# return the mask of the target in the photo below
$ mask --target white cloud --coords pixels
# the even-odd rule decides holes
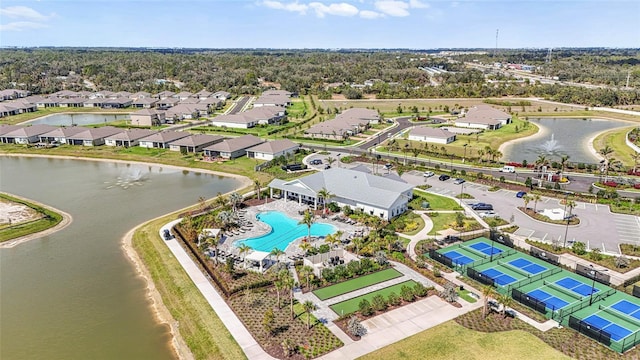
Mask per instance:
[[[24,6],[12,6],[4,8],[0,8],[0,16],[4,17],[13,18],[17,18],[29,20],[34,21],[43,21],[56,15],[54,14],[46,15],[42,14],[35,10],[31,8]]]
[[[375,8],[382,13],[386,14],[390,16],[399,17],[403,17],[411,15],[408,10],[410,4],[403,1],[391,0],[381,0],[375,2]]]
[[[380,18],[386,16],[383,14],[375,11],[365,10],[361,10],[359,14],[361,18],[370,19],[375,19]]]
[[[18,22],[13,22],[6,24],[0,24],[0,31],[20,31],[24,30],[44,28],[48,27],[47,25],[40,23],[28,21],[16,21]]]
[[[328,5],[318,2],[309,2],[309,7],[313,9],[318,17],[323,18],[326,14],[340,16],[354,16],[358,14],[359,10],[354,6],[350,4],[346,3],[333,3]]]
[[[262,5],[272,9],[283,10],[293,12],[297,12],[302,15],[306,14],[308,7],[306,4],[301,4],[297,2],[285,3],[278,1],[267,0],[262,2]]]
[[[430,5],[419,0],[410,0],[409,2],[409,6],[412,8],[429,8]]]

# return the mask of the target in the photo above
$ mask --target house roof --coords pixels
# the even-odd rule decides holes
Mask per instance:
[[[21,128],[23,127],[19,125],[14,125],[0,124],[0,136],[2,136],[8,133]]]
[[[138,99],[147,98],[151,97],[151,94],[147,92],[140,91],[130,95],[129,97],[134,99]]]
[[[77,104],[84,103],[86,99],[77,97],[70,97],[72,98],[61,99],[59,103],[62,104]]]
[[[214,93],[213,92],[212,96],[218,98],[223,97],[228,98],[231,94],[229,92],[223,91],[218,91]]]
[[[279,106],[283,106],[289,103],[291,99],[287,96],[279,95],[263,95],[254,101],[254,104],[274,104]]]
[[[243,124],[254,122],[261,120],[267,120],[281,115],[283,111],[282,107],[272,106],[266,106],[264,107],[259,107],[251,109],[247,111],[234,114],[221,115],[213,119],[212,122],[244,123]]]
[[[240,150],[249,148],[259,144],[264,141],[259,138],[252,135],[246,135],[235,138],[228,139],[216,144],[207,147],[203,150],[207,150],[221,152],[232,152]]]
[[[268,186],[273,187],[287,189],[310,196],[315,197],[322,188],[326,189],[337,197],[352,200],[358,203],[370,204],[382,208],[389,208],[403,196],[402,193],[413,189],[413,185],[400,181],[353,170],[341,168],[333,168],[301,178],[287,181],[279,179],[274,179]]]
[[[154,116],[165,113],[163,112],[165,111],[161,111],[153,109],[142,109],[132,113],[131,115],[153,116]]]
[[[43,124],[34,124],[36,125],[21,127],[11,131],[4,134],[5,137],[18,138],[37,136],[53,130],[57,128],[57,127],[49,125]]]
[[[212,95],[212,92],[206,91],[208,90],[203,89],[194,94],[194,96],[201,97],[208,97]]]
[[[154,104],[158,102],[159,100],[155,98],[147,97],[140,97],[133,101],[132,104],[136,105],[137,104]]]
[[[183,91],[173,95],[173,97],[179,98],[186,97],[184,98],[191,97],[193,94],[191,92]]]
[[[63,127],[57,128],[51,131],[41,134],[40,137],[64,137],[66,138],[75,135],[84,131],[88,129],[89,128],[72,126],[73,127]]]
[[[169,131],[158,132],[149,136],[140,139],[140,141],[154,142],[161,143],[167,143],[191,135],[190,133],[184,132],[180,132],[168,130]]]
[[[182,146],[190,146],[194,147],[221,141],[223,140],[223,137],[218,135],[194,134],[177,140],[171,143],[171,145]]]
[[[113,127],[109,126],[94,128],[87,128],[83,131],[77,134],[69,136],[70,139],[87,140],[93,140],[102,139],[107,137],[124,131],[123,129]]]
[[[267,90],[262,93],[263,96],[274,96],[272,95],[280,96],[284,96],[289,97],[293,94],[291,92],[284,90]]]
[[[247,149],[247,151],[256,152],[260,152],[269,154],[273,154],[300,147],[299,144],[287,139],[280,139],[282,140],[277,140],[265,142],[256,146]]]
[[[465,117],[457,119],[456,122],[467,123],[485,124],[490,125],[495,125],[501,122],[501,120],[506,120],[511,118],[511,115],[504,112],[496,109],[488,105],[479,105],[469,109]]]
[[[439,128],[435,128],[426,126],[419,126],[414,128],[410,131],[409,135],[424,136],[434,138],[447,139],[455,136],[455,134],[447,130]]]
[[[157,133],[157,131],[150,130],[146,129],[137,129],[129,129],[106,137],[105,140],[119,140],[132,141],[144,138]]]
[[[167,110],[167,115],[171,116],[172,115],[177,115],[190,114],[199,113],[199,111],[204,111],[208,109],[207,105],[201,104],[179,104]]]

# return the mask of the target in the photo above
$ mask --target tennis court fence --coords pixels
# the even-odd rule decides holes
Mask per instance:
[[[588,301],[583,301],[558,310],[557,314],[557,318],[553,318],[559,322],[562,322],[566,316],[570,315],[586,307],[590,306]],[[600,292],[594,295],[591,302],[595,303],[606,298],[607,297],[616,293],[616,290],[611,288],[606,291]]]
[[[494,280],[472,268],[467,268],[467,276],[481,283],[486,285],[495,286],[495,284]]]
[[[519,274],[528,278],[532,275],[531,274],[521,269],[506,262],[503,262],[499,260],[498,259],[497,263],[502,266],[506,268]]]
[[[547,313],[546,304],[517,289],[512,289],[511,294],[512,298],[517,301],[530,308],[534,309],[534,310],[543,314],[548,315]]]
[[[434,260],[438,262],[451,268],[453,268],[454,267],[452,259],[451,259],[445,255],[438,252],[434,249],[429,249],[429,257]]]
[[[510,293],[512,289],[520,288],[527,285],[553,275],[562,271],[563,270],[559,268],[555,267],[551,269],[530,277],[523,279],[507,286],[507,293]]]
[[[607,346],[611,346],[611,334],[603,330],[594,327],[578,319],[573,316],[569,316],[568,324],[570,328],[571,328]]]

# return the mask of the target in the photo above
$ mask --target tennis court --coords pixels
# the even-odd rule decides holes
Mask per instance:
[[[611,338],[615,341],[619,341],[632,334],[634,332],[626,328],[604,318],[596,314],[594,314],[582,320],[584,322],[598,329],[610,334]]]
[[[313,294],[317,296],[320,300],[324,300],[341,295],[392,279],[403,276],[402,273],[392,268],[390,268],[349,280],[313,291]]]
[[[415,281],[412,280],[401,283],[385,288],[363,295],[331,305],[330,304],[330,308],[337,314],[341,316],[348,315],[359,310],[359,304],[363,299],[367,299],[370,303],[373,297],[379,294],[386,298],[393,292],[399,296],[402,286],[408,286],[412,288],[417,284]]]
[[[562,308],[568,305],[572,302],[566,301],[557,296],[552,295],[548,292],[541,289],[536,289],[527,293],[527,295],[545,304],[545,307],[549,309],[554,311]]]
[[[520,279],[518,279],[503,272],[495,268],[489,268],[479,272],[488,277],[494,281],[494,283],[500,286],[505,286],[514,283]]]
[[[477,260],[475,260],[455,250],[450,250],[452,251],[444,252],[443,255],[451,259],[454,264],[459,265],[466,265],[471,263]]]
[[[549,268],[546,267],[528,260],[520,256],[519,258],[509,261],[506,264],[522,270],[532,275],[536,275],[543,272],[548,270]]]
[[[576,293],[581,296],[587,296],[597,293],[600,289],[593,287],[575,279],[568,277],[566,277],[561,279],[554,282],[554,284],[569,290]]]

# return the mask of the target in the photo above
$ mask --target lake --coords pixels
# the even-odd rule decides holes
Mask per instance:
[[[526,159],[531,164],[541,155],[545,155],[550,161],[558,161],[562,155],[570,155],[569,161],[575,163],[598,163],[599,159],[589,150],[589,144],[592,138],[604,131],[632,125],[631,123],[615,120],[570,118],[541,118],[537,119],[530,119],[530,122],[536,124],[541,128],[539,133],[527,139],[509,144],[503,149],[504,161],[521,162]]]
[[[124,113],[120,114],[106,113],[103,114],[99,113],[62,113],[56,114],[49,115],[26,122],[32,124],[44,124],[58,126],[75,126],[73,125],[81,126],[97,124],[102,124],[117,121],[130,120],[130,115]]]
[[[234,179],[161,166],[73,160],[0,156],[0,190],[32,199],[72,214],[73,222],[62,231],[9,248],[0,248],[0,359],[169,359],[174,357],[170,344],[171,337],[168,327],[157,323],[147,298],[145,282],[138,275],[121,248],[121,239],[128,230],[147,220],[196,203],[200,196],[212,199],[218,192],[225,193],[240,186],[240,182]]]

